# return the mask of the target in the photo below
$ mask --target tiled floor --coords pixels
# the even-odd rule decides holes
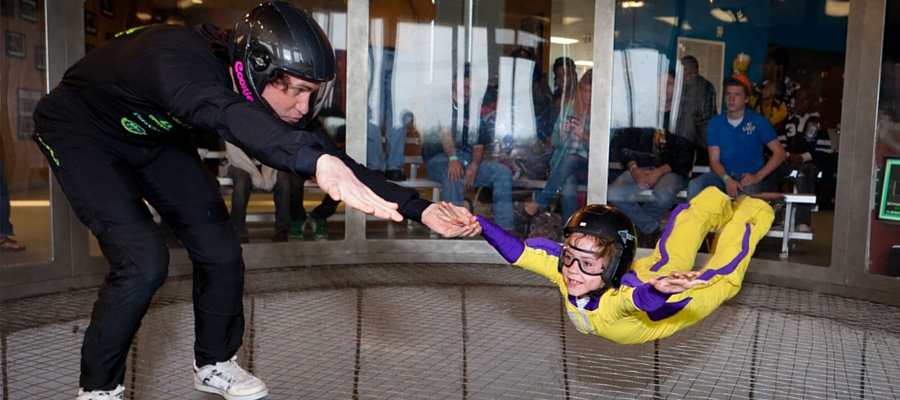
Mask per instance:
[[[564,314],[558,291],[541,277],[510,266],[433,265],[364,265],[359,266],[283,269],[248,273],[245,300],[247,327],[241,361],[268,382],[272,399],[338,398],[385,399],[485,398],[590,399],[602,398],[635,399],[893,399],[900,398],[900,308],[801,291],[749,284],[736,296],[702,322],[667,339],[636,346],[623,346],[577,332]],[[2,387],[4,399],[72,399],[77,389],[79,345],[96,290],[83,290],[5,302],[0,317],[2,340]],[[189,279],[171,279],[158,293],[132,348],[125,383],[129,399],[214,399],[192,389],[190,369],[193,335]]]

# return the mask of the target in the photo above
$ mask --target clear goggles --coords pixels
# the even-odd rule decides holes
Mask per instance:
[[[600,276],[604,270],[604,265],[602,260],[594,257],[592,251],[583,249],[567,244],[562,247],[560,256],[560,260],[565,267],[571,268],[576,262],[580,271],[586,275],[595,276]],[[577,253],[581,253],[587,257],[579,258]]]
[[[321,111],[325,104],[331,102],[331,97],[334,80],[331,80],[326,82],[322,82],[317,90],[310,94],[309,103],[310,101],[308,114],[311,118],[304,118],[304,120],[310,120],[316,116]]]

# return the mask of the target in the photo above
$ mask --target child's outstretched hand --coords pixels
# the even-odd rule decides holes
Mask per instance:
[[[448,238],[457,237],[469,237],[477,235],[481,233],[481,228],[476,219],[467,209],[443,202],[430,205],[423,214],[422,221],[427,225],[437,232]]]
[[[649,283],[657,290],[663,293],[680,293],[695,286],[708,284],[708,281],[704,280],[694,280],[702,274],[698,271],[683,271],[681,272],[673,272],[663,279],[650,278]]]

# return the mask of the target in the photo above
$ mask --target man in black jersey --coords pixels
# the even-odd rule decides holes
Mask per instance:
[[[449,218],[411,189],[402,188],[366,173],[366,169],[343,154],[326,154],[321,137],[302,130],[320,109],[335,75],[334,52],[322,29],[306,12],[280,0],[255,7],[236,24],[234,31],[221,31],[207,25],[194,30],[169,24],[132,29],[98,47],[68,70],[59,85],[40,101],[34,115],[36,125],[34,139],[50,162],[50,166],[79,219],[93,231],[111,268],[100,288],[82,346],[79,400],[122,399],[127,352],[153,297],[167,276],[169,254],[163,237],[144,203],[145,198],[178,235],[193,263],[193,298],[195,325],[195,388],[230,399],[253,400],[268,395],[266,384],[234,362],[244,329],[242,296],[244,266],[240,245],[214,178],[205,167],[188,138],[195,131],[209,131],[240,147],[250,156],[274,168],[305,176],[315,176],[320,187],[332,197],[364,212],[399,221],[404,217],[421,222],[445,236],[473,235],[477,226],[468,221]]]

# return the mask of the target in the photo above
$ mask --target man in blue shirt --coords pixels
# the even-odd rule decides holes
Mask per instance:
[[[707,138],[710,167],[711,171],[691,180],[688,186],[688,200],[692,199],[707,187],[714,185],[734,199],[741,194],[754,194],[762,192],[764,178],[777,169],[785,158],[785,151],[768,120],[746,107],[750,94],[750,86],[733,77],[727,77],[724,82],[724,91],[726,111],[710,120],[707,126]],[[771,149],[772,156],[767,162],[764,158],[763,147]]]

